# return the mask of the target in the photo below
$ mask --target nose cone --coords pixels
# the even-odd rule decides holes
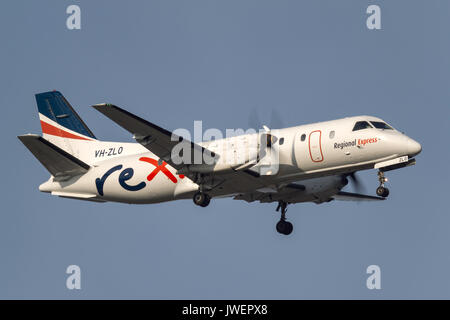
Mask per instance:
[[[413,157],[418,154],[422,151],[422,149],[421,144],[414,140],[409,138],[407,144],[408,155],[411,157]]]

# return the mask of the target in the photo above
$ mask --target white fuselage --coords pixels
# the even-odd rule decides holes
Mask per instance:
[[[301,181],[306,188],[303,192],[292,192],[292,202],[313,201],[325,201],[329,195],[336,193],[346,184],[341,175],[361,170],[373,168],[378,163],[403,156],[413,156],[419,152],[420,144],[396,130],[371,128],[353,131],[354,123],[360,120],[369,121],[383,121],[378,118],[367,116],[360,116],[281,129],[271,130],[271,134],[278,138],[279,166],[276,174],[262,176],[254,180],[240,183],[225,184],[220,188],[212,189],[212,196],[218,197],[245,194],[266,188],[273,190],[292,182]],[[181,174],[164,162],[158,162],[159,158],[138,143],[101,142],[97,141],[81,141],[84,145],[77,157],[93,167],[85,174],[66,181],[55,182],[52,178],[40,186],[40,190],[61,196],[129,203],[153,203],[190,198],[199,189],[199,185]],[[224,139],[198,143],[211,151],[221,154],[221,150],[235,148],[236,153],[247,152],[242,147],[242,143],[252,135],[243,135]],[[233,168],[217,170],[217,177],[233,173],[238,166],[230,165]]]

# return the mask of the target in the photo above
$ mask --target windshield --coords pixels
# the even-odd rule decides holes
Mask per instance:
[[[375,121],[371,121],[371,123],[375,128],[380,129],[386,129],[393,130],[393,128],[386,124],[387,123]]]
[[[372,128],[370,124],[366,121],[360,121],[356,122],[354,126],[352,131],[355,131],[364,129],[368,128]]]

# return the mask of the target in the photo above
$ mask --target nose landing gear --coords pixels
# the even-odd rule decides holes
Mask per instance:
[[[276,225],[276,231],[282,234],[287,235],[291,234],[293,230],[293,226],[291,222],[286,221],[287,203],[283,201],[279,201],[279,203],[276,210],[278,212],[281,208],[281,216],[280,220]]]
[[[384,172],[383,171],[379,171],[378,174],[378,179],[380,183],[380,185],[376,190],[376,194],[379,196],[383,197],[387,197],[389,194],[389,189],[384,186],[384,183],[388,181],[388,179],[384,176]]]

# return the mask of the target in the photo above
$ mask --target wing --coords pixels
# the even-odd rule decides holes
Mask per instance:
[[[295,203],[295,197],[300,194],[303,194],[306,189],[304,185],[297,183],[289,183],[284,186],[280,188],[276,186],[261,186],[257,189],[251,192],[240,193],[233,196],[233,200],[243,200],[249,202],[258,201],[262,203],[266,203],[275,202],[283,200],[289,203]]]
[[[165,129],[158,126],[114,105],[108,104],[100,104],[92,106],[97,110],[122,127],[134,135],[135,139],[150,151],[196,183],[198,178],[197,172],[202,172],[202,185],[209,190],[211,195],[215,194],[219,195],[230,194],[244,190],[252,189],[256,189],[264,186],[264,179],[259,177],[259,175],[246,168],[253,163],[248,163],[236,168],[230,168],[218,174],[215,164],[221,156],[197,144],[182,138]],[[182,156],[181,162],[177,163],[173,161],[172,152],[174,148],[178,149],[181,143],[183,147],[183,151],[187,150],[190,151],[188,157]]]
[[[54,176],[56,181],[61,181],[66,180],[74,176],[80,175],[85,173],[89,170],[90,166],[43,138],[37,135],[28,134],[28,135],[17,136],[21,141],[49,172]]]
[[[214,153],[197,144],[187,140],[169,131],[139,117],[129,112],[111,104],[101,104],[92,106],[97,110],[116,123],[131,133],[137,142],[141,144],[157,156],[165,161],[178,170],[192,164],[196,165],[204,163],[204,155],[211,157],[215,157]],[[181,148],[180,142],[185,150],[190,150],[190,155],[182,155],[176,159],[172,157],[172,151],[177,144]]]
[[[367,195],[354,193],[340,191],[335,195],[331,197],[335,199],[335,200],[350,201],[374,201],[385,200],[385,198],[374,196]]]
[[[238,194],[234,196],[234,200],[244,200],[248,202],[258,201],[262,203],[274,202],[282,200],[288,203],[313,202],[318,204],[332,200],[355,201],[376,201],[385,200],[385,198],[341,191],[334,195],[330,195],[326,194],[322,197],[318,197],[317,194],[305,192],[305,186],[295,183],[290,183],[283,188],[278,190],[271,190],[268,188],[261,188],[252,192]]]

